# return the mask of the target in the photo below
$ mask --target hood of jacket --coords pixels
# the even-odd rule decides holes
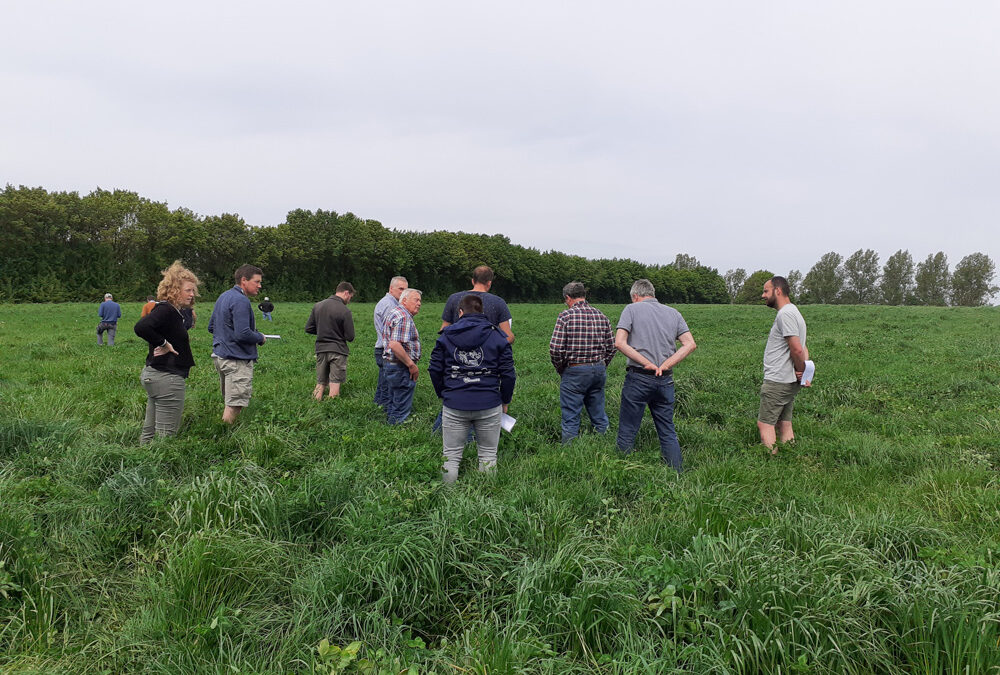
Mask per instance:
[[[484,314],[464,314],[456,323],[446,327],[443,333],[447,340],[458,349],[464,351],[474,350],[484,345],[492,333],[497,330]]]

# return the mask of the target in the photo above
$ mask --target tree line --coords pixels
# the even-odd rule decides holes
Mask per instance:
[[[805,276],[798,270],[791,270],[787,275],[793,299],[798,303],[853,304],[983,306],[1000,290],[993,282],[996,266],[989,256],[979,252],[967,255],[950,271],[947,255],[942,252],[930,254],[923,261],[915,263],[910,251],[899,249],[880,267],[878,254],[872,249],[859,249],[845,260],[842,255],[832,252],[824,254]],[[768,270],[758,270],[749,275],[744,268],[728,270],[724,276],[731,303],[759,303],[763,283],[774,275]]]
[[[179,258],[204,281],[203,295],[214,295],[231,286],[233,269],[248,261],[264,269],[267,295],[286,301],[310,301],[330,294],[340,280],[350,280],[365,301],[382,296],[392,275],[402,274],[430,300],[440,300],[468,285],[471,269],[485,263],[496,271],[495,291],[510,302],[556,302],[566,281],[582,280],[593,302],[616,303],[626,302],[628,289],[636,278],[650,278],[661,301],[671,303],[757,303],[770,271],[729,270],[724,275],[682,252],[670,263],[648,265],[627,259],[595,259],[515,245],[505,236],[442,231],[416,232],[385,228],[379,221],[323,210],[294,210],[277,226],[251,227],[235,214],[201,216],[185,208],[173,209],[129,191],[98,189],[86,195],[7,185],[0,197],[0,302],[48,302],[94,300],[108,290],[124,300],[141,300],[156,289],[161,270]],[[804,275],[797,269],[786,273],[796,303],[985,305],[1000,289],[993,285],[995,263],[983,253],[969,254],[950,271],[946,254],[938,251],[917,264],[907,250],[896,251],[881,268],[877,252],[861,248],[846,259],[836,252],[827,253]]]
[[[700,265],[691,256],[679,255],[673,264],[649,265],[626,259],[592,259],[513,244],[506,236],[441,231],[415,232],[388,229],[378,221],[332,211],[299,209],[289,212],[285,221],[275,226],[250,227],[236,214],[201,216],[185,208],[173,209],[129,191],[98,189],[86,195],[7,185],[0,197],[0,302],[47,302],[95,300],[108,291],[125,300],[140,300],[154,292],[162,269],[179,258],[204,281],[203,295],[212,296],[232,286],[232,273],[240,264],[251,263],[263,268],[266,294],[281,301],[309,301],[330,295],[340,280],[352,281],[362,300],[373,301],[384,295],[390,278],[401,273],[430,300],[443,300],[454,291],[468,286],[472,269],[481,264],[491,265],[497,275],[493,290],[510,302],[558,302],[563,285],[571,280],[583,281],[593,302],[620,303],[627,300],[628,291],[635,278],[651,279],[661,301],[673,303],[728,303],[725,280],[717,270]]]

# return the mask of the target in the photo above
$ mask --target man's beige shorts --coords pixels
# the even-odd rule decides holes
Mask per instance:
[[[252,382],[254,367],[254,361],[250,360],[226,359],[213,354],[212,358],[220,377],[220,383],[225,405],[231,407],[247,407],[252,394]]]
[[[797,382],[787,383],[781,383],[764,380],[760,392],[760,404],[758,416],[758,421],[768,425],[775,425],[780,421],[791,422],[795,398],[802,386]]]
[[[316,368],[317,384],[324,385],[335,383],[340,384],[346,380],[346,368],[348,356],[346,354],[342,354],[331,352],[320,352],[316,354],[317,360]]]

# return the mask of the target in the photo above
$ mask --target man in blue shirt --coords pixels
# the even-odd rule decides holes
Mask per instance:
[[[384,325],[389,313],[399,305],[399,298],[403,291],[408,288],[408,280],[402,276],[396,276],[391,279],[389,289],[385,296],[376,304],[373,314],[374,325],[377,338],[374,350],[375,361],[378,368],[378,377],[374,400],[377,405],[384,408],[389,401],[388,388],[385,380],[384,361],[383,356],[387,341],[383,334]]]
[[[100,321],[97,327],[97,342],[99,346],[103,346],[104,331],[106,331],[108,336],[108,346],[114,346],[115,340],[117,321],[121,318],[122,314],[120,305],[113,301],[113,297],[111,293],[106,293],[104,297],[104,301],[100,304],[98,312]]]
[[[215,304],[208,325],[208,331],[214,335],[212,358],[219,375],[225,406],[222,421],[228,424],[233,424],[242,410],[247,406],[251,397],[254,364],[258,357],[257,346],[265,343],[265,336],[256,330],[253,309],[249,298],[257,296],[262,286],[262,269],[252,265],[242,265],[234,274],[236,285],[220,295]]]

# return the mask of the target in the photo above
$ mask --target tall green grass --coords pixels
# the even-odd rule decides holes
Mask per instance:
[[[558,381],[548,362],[547,343],[559,306],[514,306],[518,384],[511,410],[519,425],[501,440],[499,471],[490,476],[466,469],[455,486],[440,484],[441,440],[429,432],[438,404],[424,372],[418,383],[414,425],[388,429],[371,400],[375,382],[369,305],[352,305],[359,330],[341,400],[313,402],[312,341],[302,330],[310,306],[281,304],[266,329],[284,336],[262,347],[250,406],[234,429],[223,427],[204,306],[193,339],[195,358],[180,437],[137,445],[145,398],[138,379],[146,348],[123,323],[116,348],[97,348],[92,305],[0,306],[0,670],[5,672],[304,673],[362,672],[581,673],[1000,673],[1000,352],[994,344],[1000,323],[996,309],[809,307],[810,346],[819,377],[796,403],[796,442],[772,459],[757,446],[755,419],[763,343],[774,313],[763,307],[681,307],[700,349],[677,369],[677,423],[688,471],[678,477],[659,462],[654,429],[646,420],[634,455],[620,457],[612,439],[586,432],[570,446],[559,445]],[[624,363],[619,356],[609,369],[608,408],[615,429]],[[428,303],[417,318],[428,355],[442,306]],[[613,322],[622,307],[605,307]]]

